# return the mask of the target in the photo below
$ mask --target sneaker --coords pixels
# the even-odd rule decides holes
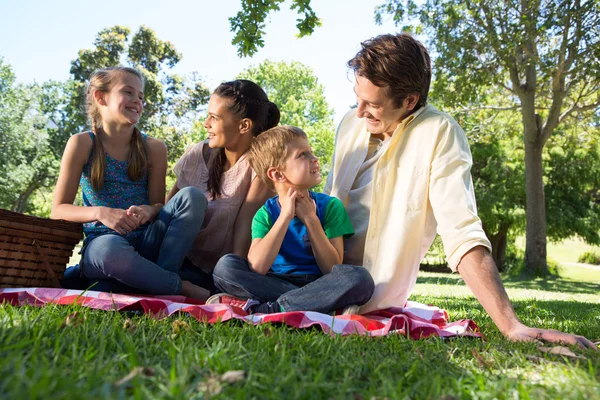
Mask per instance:
[[[342,314],[340,315],[349,315],[358,314],[359,312],[360,306],[356,305],[351,305],[344,308]]]
[[[244,299],[224,293],[220,293],[214,295],[207,299],[205,303],[206,305],[219,304],[225,304],[234,307],[238,307],[246,311],[252,306],[258,304],[258,301],[251,299]]]

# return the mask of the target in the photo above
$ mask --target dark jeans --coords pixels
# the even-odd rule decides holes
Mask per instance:
[[[82,275],[80,266],[78,265],[68,267],[65,272],[61,284],[63,288],[81,290],[90,290],[115,293],[138,294],[142,294],[142,291],[126,285],[114,279],[99,279],[91,280]],[[188,281],[196,285],[204,288],[208,290],[213,294],[219,292],[214,285],[212,274],[208,274],[193,265],[187,257],[178,273],[178,274],[183,281]]]
[[[313,311],[323,313],[329,313],[353,305],[364,305],[371,297],[374,290],[374,282],[369,272],[362,267],[344,264],[335,265],[330,273],[323,275],[296,275],[292,274],[282,275],[270,273],[262,275],[251,270],[246,260],[234,254],[227,254],[220,259],[214,269],[213,278],[216,287],[229,294],[242,298],[252,298],[262,302],[275,301],[286,311]]]
[[[202,225],[207,206],[207,200],[197,188],[187,187],[180,190],[160,211],[155,219],[143,234],[129,241],[123,236],[116,234],[108,234],[92,239],[84,250],[81,262],[84,276],[99,283],[91,290],[101,290],[128,291],[129,287],[151,294],[177,294],[181,292],[182,280],[178,274],[181,268],[183,261]]]

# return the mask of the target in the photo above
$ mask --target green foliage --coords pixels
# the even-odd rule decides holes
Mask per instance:
[[[293,125],[301,128],[307,133],[309,140],[315,154],[319,159],[324,183],[330,168],[334,145],[334,127],[332,114],[323,92],[323,87],[310,68],[298,62],[275,62],[267,60],[256,67],[252,67],[242,72],[237,78],[253,80],[264,89],[270,100],[279,106],[281,113],[281,125]]]
[[[262,38],[265,33],[265,19],[270,12],[280,10],[280,5],[285,0],[242,0],[241,3],[242,10],[237,13],[235,17],[229,18],[231,29],[235,34],[231,44],[237,47],[239,57],[246,57],[254,55],[260,47],[264,47],[264,41]],[[315,27],[321,26],[321,22],[310,6],[311,0],[293,0],[290,8],[303,15],[303,17],[297,19],[298,37],[310,35],[314,31]]]
[[[81,50],[71,65],[72,78],[64,82],[49,81],[39,85],[24,86],[14,84],[15,78],[9,66],[0,61],[0,140],[2,144],[0,182],[5,189],[0,196],[0,206],[18,211],[47,216],[48,210],[45,194],[36,191],[48,192],[57,179],[62,153],[69,136],[89,128],[85,107],[86,80],[97,69],[124,64],[136,68],[141,71],[145,79],[144,93],[145,97],[144,111],[139,126],[143,131],[166,142],[169,150],[169,162],[172,166],[181,155],[188,142],[186,137],[208,100],[210,93],[196,73],[184,77],[169,72],[182,58],[172,43],[160,40],[152,30],[143,26],[132,36],[129,29],[121,25],[105,29],[98,33],[92,49]]]
[[[452,0],[428,0],[422,3],[411,0],[388,0],[376,10],[376,21],[381,22],[382,15],[392,15],[397,25],[408,23],[407,30],[428,35],[433,50],[435,78],[433,85],[434,90],[447,106],[459,109],[482,107],[493,109],[518,110],[521,117],[526,164],[527,185],[525,191],[529,210],[534,211],[527,214],[527,243],[526,256],[528,268],[546,270],[546,221],[552,225],[551,210],[545,211],[544,184],[550,184],[553,180],[543,177],[544,164],[548,157],[543,151],[545,145],[555,132],[562,133],[558,127],[573,121],[573,117],[589,121],[595,118],[600,105],[600,36],[596,28],[600,23],[600,2],[593,0],[572,2],[559,0],[513,0],[492,3],[486,0],[459,2]],[[561,187],[561,195],[554,193],[547,195],[558,200],[579,203],[562,216],[566,219],[585,213],[584,222],[569,228],[567,224],[558,222],[564,229],[548,229],[551,236],[564,236],[564,232],[576,230],[595,241],[598,235],[589,231],[597,216],[597,211],[583,211],[585,201],[576,202],[573,195],[565,197],[565,190]],[[490,88],[502,94],[496,97],[497,103],[490,103]],[[578,189],[583,189],[587,182],[576,185]],[[589,163],[579,156],[577,162]]]
[[[600,205],[596,200],[596,195],[600,190],[600,137],[597,132],[597,128],[588,124],[580,124],[584,127],[577,125],[566,125],[560,128],[560,134],[553,137],[548,144],[546,167],[547,174],[546,191],[548,219],[548,237],[556,241],[568,238],[576,234],[591,244],[600,244]]]
[[[21,212],[27,211],[27,200],[33,192],[52,183],[55,171],[59,168],[59,161],[53,154],[46,128],[48,122],[42,113],[41,100],[41,87],[37,85],[21,85],[15,83],[15,77],[10,67],[0,59],[0,146],[2,150],[0,154],[0,185],[3,189],[0,193],[0,207]]]
[[[583,253],[579,258],[577,262],[589,264],[600,265],[600,252],[591,251]]]
[[[169,72],[183,57],[170,42],[160,40],[152,29],[143,26],[130,38],[130,29],[119,25],[100,31],[94,43],[94,48],[81,50],[78,58],[71,63],[72,84],[68,124],[75,125],[70,134],[87,128],[87,117],[81,105],[85,103],[85,89],[86,81],[95,70],[124,63],[141,71],[145,79],[144,94],[144,111],[139,125],[141,129],[152,135],[152,131],[166,125],[177,125],[181,122],[188,122],[196,117],[208,100],[210,93],[196,74],[184,77]]]
[[[457,105],[475,104],[479,102],[482,89],[492,84],[509,90],[514,95],[513,100],[516,104],[521,90],[535,90],[536,107],[549,107],[557,94],[552,91],[563,90],[566,96],[562,111],[574,113],[588,111],[598,106],[598,93],[593,89],[600,81],[600,38],[595,28],[600,22],[599,4],[597,0],[570,2],[555,0],[538,1],[534,0],[522,1],[513,0],[493,3],[483,0],[464,2],[457,2],[453,0],[430,0],[422,2],[395,0],[388,0],[376,9],[376,21],[381,21],[382,15],[392,15],[397,25],[409,23],[408,30],[421,32],[427,35],[436,54],[434,71],[436,75],[434,86],[437,90],[447,90],[447,98]]]

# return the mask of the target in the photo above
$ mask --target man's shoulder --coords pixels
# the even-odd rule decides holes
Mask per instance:
[[[460,128],[460,126],[453,117],[449,114],[445,112],[439,110],[434,106],[429,104],[422,108],[415,117],[416,126],[419,126],[427,124],[447,125]]]
[[[341,133],[347,132],[353,129],[364,128],[365,124],[364,118],[359,118],[356,114],[356,109],[352,108],[344,116],[341,121],[338,127],[338,134]]]

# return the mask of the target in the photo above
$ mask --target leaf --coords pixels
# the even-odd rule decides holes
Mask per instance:
[[[552,347],[539,347],[539,351],[546,353],[560,355],[572,358],[579,359],[585,359],[585,357],[576,354],[568,348],[563,346],[556,346]]]
[[[209,398],[213,396],[218,395],[222,390],[222,386],[219,379],[218,375],[211,374],[204,380],[198,384],[198,390],[204,393],[205,397]]]
[[[137,325],[130,319],[128,318],[124,321],[123,325],[123,329],[126,330],[127,330],[133,333],[137,327]]]
[[[149,367],[135,367],[131,372],[124,377],[114,383],[115,386],[122,386],[127,384],[137,376],[144,376],[149,377],[155,375],[154,369]]]
[[[245,380],[245,375],[246,375],[245,371],[241,370],[230,370],[223,374],[221,378],[221,381],[229,383],[233,383]]]
[[[176,320],[172,322],[173,331],[173,335],[177,335],[185,331],[191,331],[191,326],[186,321],[180,320]]]
[[[475,358],[478,362],[481,368],[485,367],[490,369],[491,365],[481,354],[477,352],[477,350],[473,348],[472,351],[472,353]]]
[[[86,319],[86,317],[82,315],[78,312],[74,312],[74,313],[68,315],[65,319],[65,320],[61,326],[61,328],[68,326],[74,327],[82,324]]]

